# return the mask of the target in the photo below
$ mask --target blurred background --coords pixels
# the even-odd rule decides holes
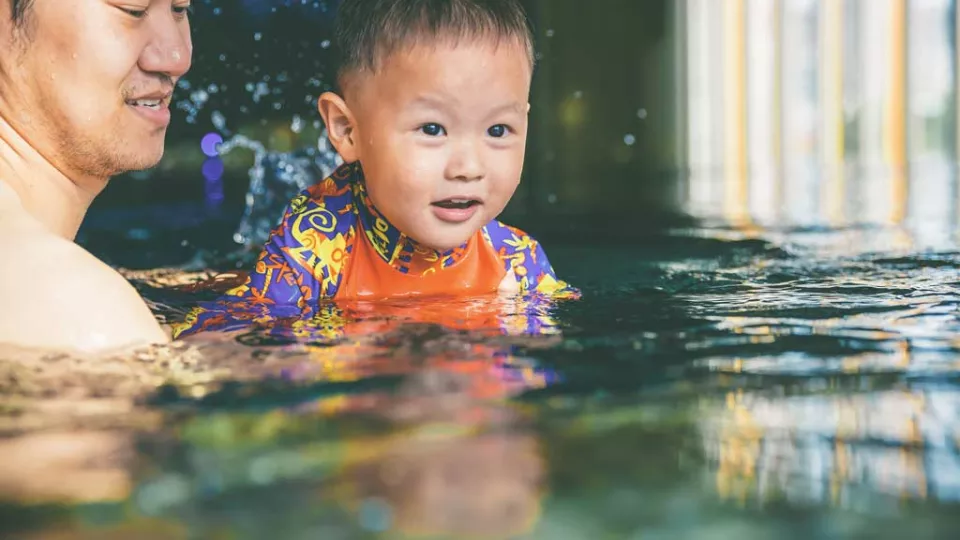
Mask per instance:
[[[763,227],[840,227],[873,224],[904,226],[903,243],[937,244],[960,220],[956,162],[958,145],[956,0],[524,0],[535,27],[539,60],[532,93],[532,123],[523,184],[502,219],[542,237],[575,241],[602,238],[619,241],[692,220],[747,229]],[[290,195],[334,166],[336,157],[326,149],[315,98],[331,85],[330,38],[336,0],[236,0],[232,2],[195,1],[193,69],[179,86],[166,155],[157,168],[116,178],[92,210],[79,240],[116,264],[145,267],[184,263],[200,250],[227,250],[260,242]]]

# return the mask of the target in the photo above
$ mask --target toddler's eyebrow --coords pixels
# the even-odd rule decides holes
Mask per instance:
[[[409,105],[413,107],[424,107],[438,109],[442,110],[447,108],[449,105],[447,101],[440,97],[426,96],[420,96],[411,101]],[[489,116],[494,116],[506,112],[511,112],[523,114],[526,108],[525,103],[515,102],[508,102],[494,108],[490,111]]]
[[[513,112],[521,114],[525,112],[525,104],[517,102],[510,102],[497,107],[492,110],[489,115],[493,116],[499,114],[503,112]]]
[[[417,106],[433,108],[445,108],[447,104],[445,100],[439,97],[423,95],[418,97],[410,102],[410,106]]]

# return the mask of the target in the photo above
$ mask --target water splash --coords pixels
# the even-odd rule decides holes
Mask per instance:
[[[285,207],[296,194],[329,175],[342,163],[342,159],[333,148],[323,130],[315,148],[308,148],[287,152],[269,151],[263,143],[242,135],[235,135],[220,145],[219,152],[222,156],[238,148],[243,148],[254,152],[254,164],[249,170],[250,183],[245,199],[245,210],[233,238],[236,243],[249,247],[262,245],[266,240],[272,228],[278,224]]]

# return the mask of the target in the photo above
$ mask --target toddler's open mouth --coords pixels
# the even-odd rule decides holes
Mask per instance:
[[[459,198],[453,198],[431,203],[435,206],[448,209],[466,209],[479,204],[481,202],[475,199]]]
[[[479,199],[468,197],[453,197],[431,203],[434,215],[440,220],[445,222],[457,224],[465,222],[471,219],[481,207],[482,203]]]

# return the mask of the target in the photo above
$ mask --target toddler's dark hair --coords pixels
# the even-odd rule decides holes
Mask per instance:
[[[518,0],[342,0],[337,16],[334,43],[338,64],[337,80],[341,83],[345,75],[364,70],[377,71],[380,61],[401,48],[439,39],[450,39],[455,43],[463,39],[515,40],[525,47],[530,64],[534,64],[533,37],[526,14]]]

